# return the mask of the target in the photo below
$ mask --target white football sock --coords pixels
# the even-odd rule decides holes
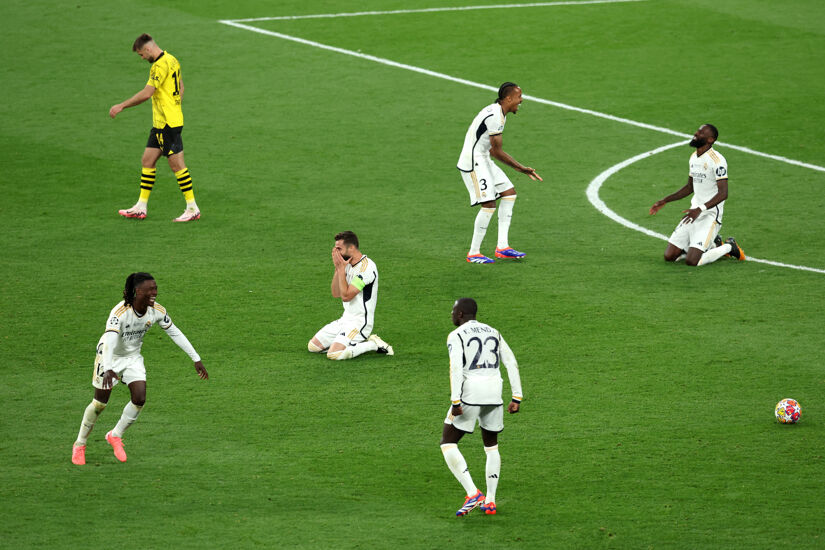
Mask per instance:
[[[474,224],[474,231],[470,249],[467,255],[475,255],[480,254],[480,246],[486,234],[490,221],[495,210],[495,208],[481,208],[476,217]]]
[[[509,248],[508,236],[514,205],[517,195],[501,197],[498,210],[498,243],[497,248],[502,249]]]
[[[122,415],[112,432],[112,436],[122,438],[125,431],[137,418],[142,408],[137,406],[130,401],[129,401],[124,408]]]
[[[676,262],[677,262],[685,260],[687,255],[686,253],[682,253],[673,261]]]
[[[456,478],[462,485],[468,497],[477,494],[477,489],[470,476],[466,462],[463,456],[459,450],[457,444],[442,444],[441,449],[446,462],[449,468]]]
[[[378,347],[377,343],[373,341],[367,340],[367,341],[348,346],[352,353],[351,357],[356,357],[364,353],[373,351],[377,351]]]
[[[85,446],[89,435],[95,424],[97,419],[106,406],[106,404],[93,399],[91,403],[86,407],[75,445],[80,446]]]
[[[500,454],[498,450],[498,445],[490,447],[484,447],[487,458],[486,467],[487,489],[486,498],[486,502],[495,502],[495,498],[497,486],[499,480],[501,461]]]
[[[724,244],[709,250],[704,253],[701,257],[697,265],[700,266],[712,263],[730,252],[732,248],[729,243],[724,243]]]

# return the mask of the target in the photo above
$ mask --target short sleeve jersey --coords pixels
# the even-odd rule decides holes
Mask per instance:
[[[106,324],[106,332],[115,332],[118,336],[118,341],[113,352],[113,356],[122,357],[139,355],[142,345],[144,336],[154,324],[158,324],[165,330],[172,326],[172,322],[164,307],[157,303],[149,307],[143,315],[139,315],[128,305],[121,301],[111,311]]]
[[[449,334],[447,341],[451,373],[451,399],[454,404],[464,403],[471,405],[501,405],[503,384],[500,368],[502,362],[507,367],[513,398],[520,401],[522,396],[522,389],[516,360],[511,350],[498,331],[491,326],[474,320],[464,323]]]
[[[377,300],[378,288],[378,274],[377,267],[373,261],[365,255],[355,265],[347,264],[346,269],[346,277],[347,283],[353,285],[361,291],[351,300],[343,303],[345,314],[351,317],[363,318],[366,326],[372,327],[374,323],[374,317]]]
[[[473,120],[466,133],[463,147],[457,165],[458,169],[464,172],[473,172],[478,157],[483,157],[489,159],[489,153],[491,146],[490,137],[502,134],[504,129],[506,118],[502,111],[501,106],[497,103],[493,103],[480,111]]]
[[[180,90],[181,70],[178,60],[165,50],[151,65],[149,78],[147,84],[156,88],[152,96],[153,122],[154,127],[160,129],[167,125],[171,127],[178,127],[183,126],[183,119]]]
[[[718,152],[711,148],[697,158],[695,150],[689,159],[689,174],[693,181],[693,196],[691,200],[691,208],[695,208],[711,199],[718,191],[717,181],[728,178],[726,159]],[[723,211],[724,201],[718,204],[720,215]]]

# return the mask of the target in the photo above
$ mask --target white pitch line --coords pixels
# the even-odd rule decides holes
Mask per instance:
[[[245,30],[294,42],[406,70],[485,90],[496,92],[498,88],[414,66],[301,38],[240,23],[241,20],[219,20],[220,23]],[[626,220],[607,207],[605,203],[598,197],[598,189],[607,177],[636,161],[684,143],[680,142],[644,153],[608,169],[595,179],[588,187],[588,197],[593,205],[601,212],[617,222],[630,228],[667,241],[667,237]],[[563,109],[581,113],[637,127],[688,139],[693,136],[681,132],[620,117],[524,94],[525,99]],[[717,142],[722,146],[765,158],[818,171],[825,172],[825,167],[758,151],[742,146],[721,142]],[[750,261],[783,267],[820,273],[825,273],[825,270],[749,257]],[[605,176],[594,191],[595,203],[591,196],[591,188],[601,176]]]
[[[275,21],[330,18],[383,15],[390,15],[424,13],[494,9],[524,8],[580,5],[640,2],[646,0],[572,0],[567,1],[509,4],[449,7],[393,10],[385,11],[371,11],[325,14],[316,14],[236,19],[232,21],[242,22]]]
[[[686,144],[686,141],[680,141],[636,155],[613,166],[604,171],[591,181],[587,188],[586,194],[590,202],[598,211],[619,224],[652,237],[667,241],[668,237],[639,225],[624,218],[608,207],[599,195],[599,191],[606,180],[621,170],[640,160],[645,159],[657,154]],[[825,274],[825,269],[821,269],[755,258],[748,256],[745,261],[765,264],[799,270]]]
[[[286,40],[317,48],[374,62],[481,89],[497,92],[498,88],[488,85],[452,76],[423,68],[321,43],[314,41],[245,24],[238,22],[244,20],[219,20],[220,23],[253,32]],[[679,137],[689,139],[692,135],[670,129],[571,105],[524,94],[524,99],[566,110],[588,115],[624,124]],[[755,150],[750,148],[720,141],[718,145],[757,156],[825,173],[825,167]]]

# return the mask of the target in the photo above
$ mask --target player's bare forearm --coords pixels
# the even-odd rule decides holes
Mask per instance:
[[[140,104],[151,98],[155,90],[154,86],[147,85],[142,90],[123,102],[115,105],[110,108],[109,115],[113,118],[123,110],[123,109],[135,106]]]
[[[677,191],[655,202],[650,209],[650,215],[656,214],[666,203],[682,199],[693,193],[693,187],[692,178],[689,178],[688,183]]]
[[[339,286],[337,278],[337,269],[333,274],[331,282],[331,293],[334,298],[341,298],[340,293]]]
[[[511,156],[509,154],[498,148],[493,148],[490,155],[516,170],[527,175],[533,180],[544,181],[533,168],[522,165]]]

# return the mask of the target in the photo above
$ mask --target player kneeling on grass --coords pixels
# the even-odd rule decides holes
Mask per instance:
[[[334,236],[335,242],[332,252],[334,271],[331,284],[331,293],[333,297],[342,299],[344,313],[342,317],[324,326],[308,343],[308,351],[315,353],[326,352],[328,358],[334,360],[351,359],[366,352],[375,351],[380,354],[394,355],[393,348],[375,334],[371,334],[374,324],[374,318],[378,292],[378,272],[375,263],[360,251],[358,237],[351,231],[344,231]]]
[[[693,193],[690,208],[683,211],[684,216],[668,240],[668,245],[664,254],[665,261],[672,262],[684,259],[688,266],[699,266],[711,263],[726,255],[730,256],[738,260],[745,260],[745,254],[732,237],[723,243],[718,234],[721,227],[725,201],[728,196],[728,177],[726,159],[712,148],[718,137],[718,130],[712,124],[705,124],[698,129],[689,145],[697,149],[689,159],[689,177],[686,185],[676,192],[655,202],[650,209],[650,214],[654,215],[667,203],[681,199]]]
[[[150,273],[133,273],[127,278],[123,294],[124,299],[114,307],[109,315],[105,332],[98,342],[93,374],[94,399],[86,408],[76,442],[73,447],[72,462],[78,465],[84,465],[87,439],[101,413],[107,404],[113,387],[121,380],[130,389],[130,400],[125,407],[118,423],[105,437],[114,450],[115,458],[124,463],[127,459],[122,440],[123,433],[137,418],[145,402],[146,392],[146,374],[143,358],[140,353],[145,334],[155,323],[159,324],[178,346],[192,358],[196,371],[201,379],[208,379],[208,374],[199,356],[183,333],[173,324],[165,309],[154,301],[157,295],[157,285]]]
[[[503,429],[502,379],[499,366],[503,363],[507,370],[513,397],[508,406],[509,414],[518,413],[523,398],[518,364],[510,348],[497,330],[476,320],[477,304],[472,298],[461,298],[455,302],[452,311],[452,322],[458,327],[448,335],[447,344],[450,362],[451,397],[452,403],[446,418],[440,445],[447,465],[466,491],[465,501],[455,516],[464,516],[478,506],[488,515],[496,514],[495,496],[500,472],[501,459],[498,449],[497,436]],[[481,429],[483,442],[487,459],[486,463],[487,493],[486,497],[474,484],[465,460],[458,448],[458,443],[464,434],[473,432],[477,421]]]

